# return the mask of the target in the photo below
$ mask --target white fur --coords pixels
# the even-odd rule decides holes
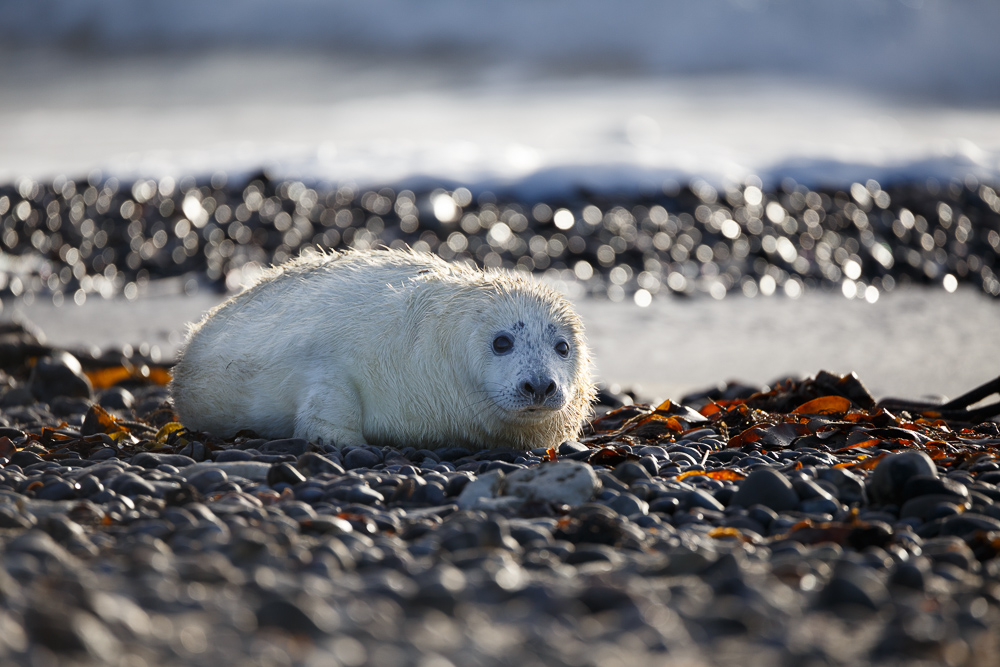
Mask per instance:
[[[295,436],[345,446],[364,444],[427,447],[462,446],[479,448],[552,446],[577,435],[595,394],[581,320],[561,294],[512,272],[489,272],[447,263],[433,255],[387,250],[304,256],[269,271],[256,284],[212,310],[192,328],[182,357],[175,368],[171,391],[178,415],[185,426],[226,437],[247,428],[265,437]],[[556,390],[544,400],[530,398],[518,388],[538,377],[555,382]],[[509,354],[495,355],[491,345],[499,332],[510,336],[515,344]],[[571,345],[565,359],[554,348],[560,339]]]

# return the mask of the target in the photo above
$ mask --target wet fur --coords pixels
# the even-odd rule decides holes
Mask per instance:
[[[267,272],[256,284],[217,307],[192,328],[170,387],[176,410],[185,426],[226,437],[248,428],[265,437],[295,436],[342,446],[363,444],[426,447],[463,446],[476,448],[553,446],[576,436],[595,396],[582,322],[566,300],[554,290],[513,272],[488,272],[445,262],[433,255],[387,250],[304,256]],[[520,324],[517,372],[532,370],[525,366],[553,367],[566,378],[559,386],[563,407],[532,416],[501,408],[517,406],[516,377],[489,378],[497,373],[491,346],[496,330]],[[549,346],[560,335],[572,345],[569,359],[557,360]]]

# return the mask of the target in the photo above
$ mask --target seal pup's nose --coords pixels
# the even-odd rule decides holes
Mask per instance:
[[[554,394],[557,388],[555,383],[551,378],[543,376],[537,376],[525,381],[520,385],[520,392],[537,404],[542,404],[548,398]]]

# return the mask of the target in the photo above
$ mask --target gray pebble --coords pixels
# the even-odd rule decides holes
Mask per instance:
[[[306,440],[299,438],[289,438],[269,441],[254,447],[263,454],[279,454],[290,455],[298,457],[304,454],[311,449],[310,443]]]
[[[210,468],[195,473],[187,477],[187,482],[193,486],[201,493],[205,493],[213,486],[226,482],[229,477],[225,471],[217,468]]]
[[[754,471],[739,483],[738,491],[733,496],[731,501],[733,505],[749,508],[755,505],[763,505],[777,512],[781,512],[794,509],[798,506],[799,498],[788,479],[780,472],[770,469],[761,469]]]
[[[345,471],[343,467],[326,456],[313,452],[307,452],[299,457],[295,464],[296,468],[306,476],[313,476],[325,473],[339,475],[343,475]]]
[[[873,501],[879,503],[900,505],[904,499],[904,489],[907,482],[910,478],[918,475],[933,476],[937,475],[936,467],[928,455],[921,451],[911,450],[889,454],[878,463],[868,480],[868,493]]]
[[[169,465],[178,468],[185,467],[196,462],[191,457],[175,454],[168,454],[149,452],[142,452],[132,457],[129,464],[147,468],[156,468],[162,465]]]
[[[35,492],[35,497],[39,499],[56,501],[61,500],[65,500],[76,497],[78,489],[78,485],[59,479],[55,479]]]
[[[367,468],[371,468],[380,463],[381,459],[379,455],[373,451],[362,447],[356,447],[349,450],[344,456],[344,467],[349,470]]]
[[[624,516],[629,517],[648,514],[649,508],[649,504],[628,492],[624,492],[606,503],[609,508]]]
[[[118,475],[107,482],[107,487],[120,495],[132,497],[143,495],[154,496],[158,495],[154,485],[133,473],[128,472]]]

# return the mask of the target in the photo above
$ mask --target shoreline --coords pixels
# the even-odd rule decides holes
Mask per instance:
[[[968,286],[954,292],[910,286],[886,293],[874,304],[825,291],[808,291],[799,298],[730,296],[720,302],[709,298],[657,298],[645,309],[633,304],[585,297],[572,300],[584,320],[599,380],[636,392],[641,400],[680,399],[683,395],[731,380],[763,385],[788,374],[807,376],[824,369],[838,374],[856,372],[875,397],[955,396],[1000,374],[1000,338],[988,334],[1000,330],[1000,302]],[[90,298],[81,306],[70,304],[59,307],[37,298],[31,305],[9,300],[4,303],[2,319],[23,316],[42,329],[51,344],[72,349],[146,344],[157,347],[163,360],[172,360],[182,342],[187,325],[227,296],[204,288],[187,296],[180,280],[152,282],[146,294],[135,300]]]

